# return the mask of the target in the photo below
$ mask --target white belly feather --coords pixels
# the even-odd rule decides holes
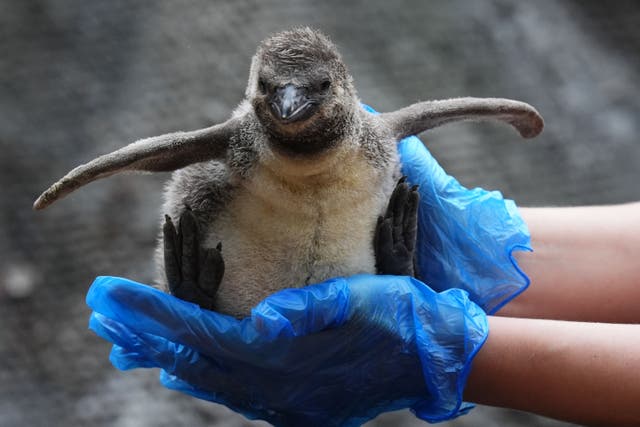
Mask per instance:
[[[290,185],[262,165],[258,167],[250,180],[243,182],[228,206],[210,227],[205,247],[212,247],[221,242],[226,269],[217,297],[217,310],[231,314],[247,314],[252,307],[267,296],[281,289],[316,283],[332,277],[364,273],[375,273],[373,242],[376,220],[386,207],[394,182],[394,171],[377,171],[363,159],[350,159],[350,166],[342,165],[338,173],[322,179],[322,184],[311,182]]]

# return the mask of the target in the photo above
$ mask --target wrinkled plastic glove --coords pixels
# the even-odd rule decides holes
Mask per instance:
[[[402,140],[398,147],[402,165],[402,172],[407,176],[410,183],[419,185],[420,203],[418,212],[417,269],[418,277],[434,289],[439,291],[452,288],[464,289],[470,294],[470,298],[488,313],[493,314],[528,287],[529,279],[518,267],[513,255],[516,250],[531,251],[529,231],[512,200],[504,199],[499,191],[487,191],[480,188],[466,189],[453,177],[447,174],[417,137],[413,136]],[[362,105],[368,112],[377,113],[370,106]]]
[[[161,382],[167,387],[204,399],[224,404],[252,419],[264,419],[278,426],[357,426],[385,411],[410,407],[418,417],[431,422],[452,418],[469,410],[471,406],[462,402],[462,394],[472,359],[487,337],[488,329],[485,312],[468,299],[467,293],[456,288],[438,294],[417,280],[407,277],[367,275],[333,279],[323,283],[299,289],[287,289],[270,296],[254,308],[250,317],[241,320],[204,309],[147,286],[114,277],[98,277],[87,294],[87,303],[94,311],[90,320],[91,329],[114,344],[110,359],[118,369],[158,367],[162,369]]]

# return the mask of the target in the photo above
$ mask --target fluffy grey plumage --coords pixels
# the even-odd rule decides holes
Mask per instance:
[[[262,42],[253,59],[245,99],[227,122],[203,130],[171,134],[139,141],[75,169],[44,193],[33,205],[39,209],[87,183],[123,170],[176,170],[166,190],[163,211],[175,220],[189,207],[198,225],[197,245],[209,255],[221,241],[226,269],[215,298],[214,309],[234,315],[246,315],[250,308],[267,295],[283,288],[299,286],[336,276],[376,272],[373,242],[377,219],[384,211],[399,175],[399,161],[395,146],[399,139],[452,121],[493,119],[510,123],[525,137],[533,137],[541,131],[543,124],[537,112],[527,104],[511,100],[465,98],[419,103],[391,113],[372,115],[362,110],[350,76],[336,48],[326,36],[305,27],[277,34]],[[166,249],[162,244],[158,251],[158,265],[162,268]]]

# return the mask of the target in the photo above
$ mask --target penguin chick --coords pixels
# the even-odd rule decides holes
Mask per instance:
[[[144,139],[74,169],[35,200],[34,207],[39,210],[89,182],[123,171],[175,171],[165,190],[163,235],[157,253],[161,285],[180,297],[227,314],[244,317],[259,300],[280,289],[301,286],[334,277],[361,273],[412,274],[407,258],[413,257],[417,193],[399,178],[400,168],[396,145],[400,139],[451,122],[463,120],[498,120],[512,125],[527,139],[540,133],[544,123],[536,110],[526,103],[503,99],[461,98],[417,103],[393,112],[374,115],[362,109],[350,76],[334,44],[320,32],[303,27],[275,34],[262,42],[253,58],[245,98],[226,122],[196,131],[175,133]],[[401,264],[400,271],[388,271]]]

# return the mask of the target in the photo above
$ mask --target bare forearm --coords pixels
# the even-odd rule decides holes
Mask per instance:
[[[465,392],[465,399],[474,402],[523,410],[565,420],[589,425],[624,426],[640,426],[640,368],[640,325],[624,325],[600,324],[529,319],[489,317],[490,332],[488,340],[475,358]]]
[[[498,315],[507,316],[624,323],[640,323],[640,312],[637,308],[640,297],[640,203],[613,206],[562,208],[522,208],[520,211],[531,232],[533,253],[517,253],[518,264],[531,277],[531,285],[524,293],[502,309]]]

